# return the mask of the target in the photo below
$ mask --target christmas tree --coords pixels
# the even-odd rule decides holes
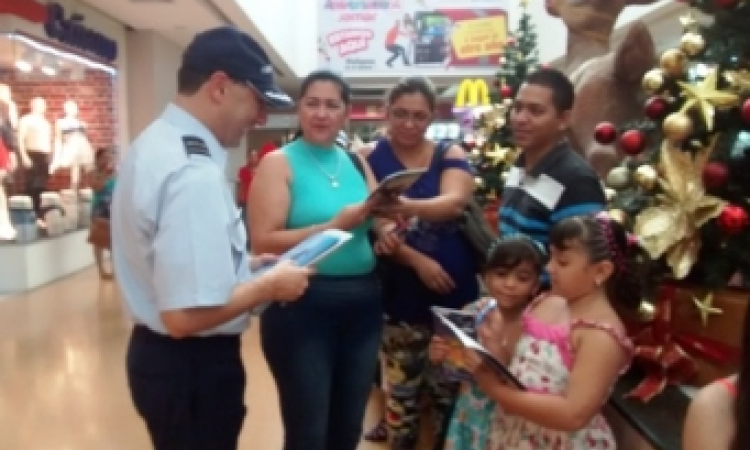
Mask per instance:
[[[683,34],[679,47],[665,51],[659,59],[658,66],[644,75],[643,87],[650,97],[645,103],[645,120],[623,126],[624,132],[619,133],[613,124],[602,123],[596,129],[596,140],[604,144],[617,144],[628,157],[606,177],[610,214],[633,231],[648,256],[650,280],[656,285],[665,280],[686,280],[709,289],[717,289],[739,280],[750,285],[750,228],[748,219],[750,210],[750,29],[750,0],[691,0],[689,11],[682,16]]]
[[[539,68],[537,36],[534,24],[528,10],[528,0],[520,0],[521,15],[517,29],[507,40],[503,55],[499,61],[500,68],[496,75],[495,85],[497,92],[492,95],[492,107],[478,109],[479,119],[476,124],[478,128],[470,160],[475,169],[477,187],[475,193],[478,202],[483,205],[496,201],[502,191],[505,173],[515,161],[517,154],[509,124],[509,115],[513,97],[529,73]]]

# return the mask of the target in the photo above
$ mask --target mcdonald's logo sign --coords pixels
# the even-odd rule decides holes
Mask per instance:
[[[485,80],[479,79],[466,79],[461,82],[455,99],[454,106],[456,109],[460,109],[470,107],[485,106],[489,106],[490,104],[489,88]]]

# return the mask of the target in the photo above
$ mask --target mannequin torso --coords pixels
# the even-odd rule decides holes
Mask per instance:
[[[19,145],[24,152],[37,152],[50,153],[52,142],[52,129],[51,125],[44,116],[36,113],[29,113],[21,118],[19,125]]]

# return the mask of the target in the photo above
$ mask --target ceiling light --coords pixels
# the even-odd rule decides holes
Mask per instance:
[[[33,66],[29,62],[22,59],[20,59],[15,62],[15,66],[19,71],[24,72],[30,72],[33,68]]]
[[[58,49],[42,43],[18,33],[2,33],[0,36],[4,36],[10,39],[19,41],[36,50],[55,57],[70,60],[86,66],[93,69],[97,69],[105,72],[113,76],[117,73],[116,69],[108,65],[97,62],[84,56]],[[16,65],[17,68],[22,69]]]
[[[40,67],[41,72],[50,77],[57,75],[57,65],[52,57],[45,55],[42,60]]]

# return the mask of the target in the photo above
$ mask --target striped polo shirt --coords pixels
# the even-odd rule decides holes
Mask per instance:
[[[564,141],[544,156],[529,172],[525,171],[525,159],[522,153],[516,163],[510,170],[504,187],[498,217],[499,228],[501,235],[523,234],[548,247],[550,229],[557,223],[563,219],[574,216],[595,213],[605,209],[605,195],[598,175],[586,161]]]

